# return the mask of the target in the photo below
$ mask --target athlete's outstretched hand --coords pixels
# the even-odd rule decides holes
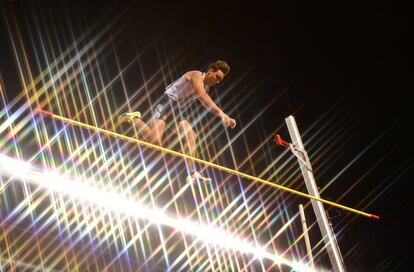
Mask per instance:
[[[236,123],[235,119],[229,117],[227,114],[223,113],[222,112],[221,119],[224,125],[233,129],[236,125]]]

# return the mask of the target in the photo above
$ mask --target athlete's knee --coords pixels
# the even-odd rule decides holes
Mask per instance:
[[[192,130],[188,131],[186,134],[186,138],[191,142],[196,142],[197,138],[197,134]]]
[[[162,136],[159,134],[155,133],[151,133],[147,136],[145,140],[152,144],[158,145],[161,146],[162,144]]]
[[[162,141],[161,137],[152,137],[149,139],[150,143],[160,146],[162,145]]]
[[[160,119],[156,119],[155,121],[154,119],[153,125],[150,132],[151,143],[158,145],[162,145],[162,138],[164,133],[165,125],[165,121],[164,121]]]
[[[179,131],[182,136],[186,136],[186,137],[190,136],[194,136],[191,134],[195,134],[195,133],[190,124],[188,121],[181,121],[179,124]]]

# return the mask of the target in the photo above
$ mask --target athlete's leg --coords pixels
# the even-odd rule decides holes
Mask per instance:
[[[140,115],[138,112],[128,113],[122,115],[117,119],[120,124],[124,123],[128,123],[133,125],[137,128],[139,133],[141,134],[145,141],[158,145],[162,145],[162,138],[165,128],[166,124],[164,120],[160,119],[154,119],[150,128],[145,122],[140,119]]]
[[[150,127],[143,121],[142,120],[138,118],[134,118],[132,121],[132,124],[137,128],[139,133],[143,136],[144,140],[148,140],[149,136],[150,138],[151,131]]]
[[[178,123],[178,131],[180,138],[181,145],[183,153],[195,157],[196,155],[197,134],[192,128],[190,122],[183,120]],[[189,159],[187,162],[188,169],[190,174],[186,177],[187,182],[191,182],[199,181],[206,182],[211,181],[211,179],[203,176],[200,172],[196,171],[195,162]]]
[[[196,153],[197,135],[193,129],[192,128],[190,123],[186,120],[183,120],[178,123],[178,132],[181,142],[182,151],[186,154],[195,157]],[[187,160],[187,164],[189,169],[190,174],[196,170],[194,161],[190,160]]]
[[[147,140],[148,141],[152,143],[160,146],[162,145],[163,135],[165,130],[166,122],[162,119],[154,119],[152,122],[150,131],[149,132],[146,138]]]
[[[141,118],[141,113],[137,111],[136,112],[122,113],[118,118],[118,122],[119,124],[126,123],[133,125],[137,128],[138,132],[143,136],[146,141],[151,131],[149,126],[143,121],[139,118]]]

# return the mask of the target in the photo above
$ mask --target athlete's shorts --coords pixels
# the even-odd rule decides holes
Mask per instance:
[[[200,109],[200,107],[196,107],[196,103],[190,103],[184,107],[177,102],[171,99],[164,93],[160,102],[156,105],[153,116],[154,119],[160,119],[165,121],[168,127],[177,122],[181,122],[179,121],[185,120],[193,124],[196,120],[197,113]]]

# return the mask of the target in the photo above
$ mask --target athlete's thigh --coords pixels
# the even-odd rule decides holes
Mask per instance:
[[[181,136],[195,135],[195,132],[192,127],[191,123],[187,120],[182,120],[178,122],[178,131],[177,133]]]
[[[165,129],[166,125],[166,121],[162,119],[153,119],[152,123],[152,127],[151,129],[153,132],[155,137],[158,137],[159,140],[162,141],[162,139]]]

